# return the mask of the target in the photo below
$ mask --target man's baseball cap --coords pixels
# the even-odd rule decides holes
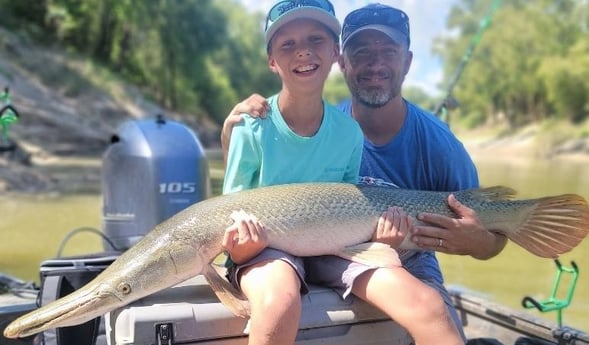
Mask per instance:
[[[284,25],[294,20],[303,18],[316,20],[327,27],[337,37],[339,37],[341,26],[337,18],[332,4],[327,0],[284,0],[276,3],[269,11],[266,19],[265,32],[265,42],[267,46],[276,32]]]
[[[376,30],[385,34],[398,44],[406,44],[409,49],[410,43],[410,32],[409,19],[406,13],[396,8],[381,4],[375,3],[360,8],[349,13],[344,20],[342,32],[342,49],[344,49],[347,43],[357,34],[365,30]]]

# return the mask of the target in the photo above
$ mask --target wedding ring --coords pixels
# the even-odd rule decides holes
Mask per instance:
[[[443,239],[439,239],[438,247],[442,247],[443,245]]]

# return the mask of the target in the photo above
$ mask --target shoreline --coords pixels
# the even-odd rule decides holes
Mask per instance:
[[[0,155],[0,193],[25,194],[31,195],[38,194],[72,194],[99,193],[101,188],[101,176],[102,154],[93,154],[81,156],[61,156],[25,149],[30,155],[28,162],[12,161],[5,156]],[[539,145],[535,135],[531,135],[530,132],[514,136],[499,138],[473,131],[467,133],[463,131],[456,134],[475,163],[490,159],[511,162],[524,162],[532,160],[543,160],[553,162],[562,162],[589,163],[589,139],[577,139],[555,148]],[[210,162],[220,159],[220,148],[213,147],[206,149]]]
[[[473,160],[484,159],[488,156],[497,159],[515,161],[535,159],[542,160],[589,162],[589,139],[572,139],[562,144],[558,145],[546,143],[542,144],[535,134],[524,131],[522,134],[503,138],[493,137],[489,135],[477,135],[476,130],[467,134],[458,132],[456,135],[473,159]]]

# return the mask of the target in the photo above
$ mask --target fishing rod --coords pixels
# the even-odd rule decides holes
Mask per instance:
[[[457,101],[452,96],[452,92],[471,57],[476,47],[479,43],[483,34],[490,25],[492,17],[500,5],[501,0],[494,0],[489,11],[480,24],[477,33],[473,37],[467,50],[462,57],[456,70],[450,82],[445,95],[440,103],[436,107],[434,110],[434,114],[440,118],[444,119],[447,123],[447,112],[449,108],[453,108],[457,106]]]

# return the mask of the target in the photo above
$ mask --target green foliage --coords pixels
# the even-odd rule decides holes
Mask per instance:
[[[342,73],[338,71],[331,72],[331,74],[326,81],[324,89],[324,99],[331,104],[336,105],[345,100],[350,99],[350,93],[345,80]]]
[[[280,81],[268,68],[263,36],[263,13],[249,13],[238,0],[17,0],[0,0],[2,25],[26,33],[32,38],[86,57],[137,85],[151,98],[168,108],[212,117],[219,124],[234,104],[254,92],[269,96],[280,89]],[[460,103],[459,110],[451,112],[452,119],[462,120],[469,126],[504,121],[512,128],[553,118],[563,118],[575,123],[585,122],[589,116],[589,2],[574,0],[520,0],[502,1],[470,57],[465,55],[483,25],[483,20],[496,0],[461,0],[451,9],[447,24],[453,35],[437,38],[432,49],[444,59],[445,85],[449,86],[457,68],[466,58],[468,63],[452,93]],[[335,71],[326,82],[325,99],[335,104],[349,97],[349,92],[341,74]],[[404,89],[404,96],[427,109],[434,109],[437,103],[418,90]],[[75,96],[83,81],[70,79],[58,86],[68,95]],[[43,79],[54,79],[50,71]]]
[[[433,111],[437,105],[436,100],[423,90],[417,87],[411,86],[404,86],[402,93],[404,98],[418,105],[422,108],[431,111]]]
[[[44,1],[34,0],[21,0],[17,1],[11,0],[0,0],[0,22],[7,26],[7,27],[24,29],[28,28],[32,24],[43,25],[46,15],[47,8]]]
[[[230,81],[227,75],[223,70],[223,66],[216,65],[211,59],[205,62],[210,78],[205,85],[199,89],[203,90],[200,99],[201,103],[204,108],[207,109],[213,120],[214,120],[221,124],[233,106],[237,97],[234,91],[230,86]]]
[[[587,20],[583,18],[582,13],[589,13],[589,4],[573,0],[564,0],[556,2],[545,0],[528,1],[516,0],[503,2],[475,49],[454,92],[461,105],[460,115],[473,124],[489,122],[505,121],[513,128],[556,116],[577,122],[587,119],[587,110],[589,83],[589,66],[587,62]],[[448,21],[448,28],[458,31],[458,35],[436,40],[435,51],[444,58],[446,79],[450,79],[478,29],[478,24],[491,6],[492,0],[483,1],[464,0],[452,9]],[[481,120],[481,113],[486,120]]]
[[[467,129],[473,129],[482,125],[485,123],[486,119],[485,113],[479,112],[471,112],[460,120],[461,125]]]
[[[574,123],[578,123],[587,118],[589,101],[589,62],[589,44],[586,40],[582,40],[572,47],[566,57],[559,56],[550,58],[543,61],[539,71],[546,84],[547,92],[547,98],[553,106],[556,117],[569,119]]]
[[[87,56],[141,87],[143,91],[164,106],[181,111],[197,112],[197,116],[211,116],[220,123],[234,104],[253,92],[268,95],[277,91],[281,82],[268,70],[262,30],[262,15],[258,13],[247,16],[242,15],[247,11],[237,0],[151,0],[147,1],[127,0],[53,0],[49,1],[23,0],[16,1],[0,0],[3,12],[0,16],[9,18],[13,27],[25,30],[43,40]],[[68,94],[75,95],[76,82],[66,86]],[[10,21],[2,20],[4,26]],[[42,33],[41,38],[35,33]]]
[[[262,13],[252,13],[248,20],[243,20],[243,8],[236,5],[234,0],[216,0],[215,4],[226,11],[228,17],[227,28],[228,41],[223,43],[221,48],[215,53],[214,58],[217,64],[222,65],[228,77],[229,84],[237,100],[242,100],[254,92],[267,96],[276,93],[280,88],[280,78],[269,70],[262,25],[264,18]],[[233,107],[236,102],[222,103],[219,107],[223,109],[221,113],[216,112],[214,116],[224,120],[226,115]]]

